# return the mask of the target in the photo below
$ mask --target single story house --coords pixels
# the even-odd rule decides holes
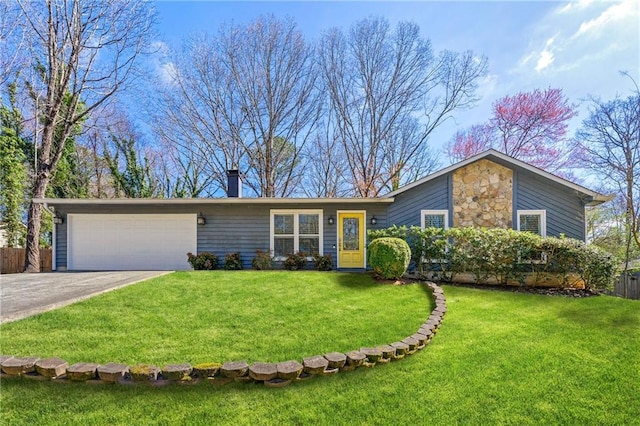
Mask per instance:
[[[229,192],[226,198],[192,199],[34,199],[54,212],[53,251],[53,270],[174,270],[189,269],[186,253],[212,252],[221,257],[228,253],[240,252],[244,266],[249,268],[257,250],[270,251],[276,259],[283,259],[287,254],[298,251],[333,255],[335,269],[366,269],[366,230],[385,228],[392,225],[455,227],[473,226],[506,228],[534,232],[544,236],[565,236],[582,240],[586,238],[585,207],[599,205],[610,198],[493,150],[488,150],[380,197],[372,198],[242,198],[242,181],[237,171],[229,172]]]

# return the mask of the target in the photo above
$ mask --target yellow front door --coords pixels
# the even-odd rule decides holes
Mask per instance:
[[[365,233],[364,224],[365,212],[338,212],[338,267],[343,268],[365,268]]]

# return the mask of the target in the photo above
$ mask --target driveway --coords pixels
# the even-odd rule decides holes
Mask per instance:
[[[0,275],[0,323],[10,322],[43,312],[64,306],[110,291],[172,272],[170,271],[110,271],[106,272],[59,272],[24,274],[6,274]]]

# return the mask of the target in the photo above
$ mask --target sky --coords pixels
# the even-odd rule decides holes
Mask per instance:
[[[640,86],[640,0],[607,1],[580,0],[571,2],[541,1],[414,1],[410,2],[332,1],[315,2],[309,1],[233,1],[156,1],[158,42],[168,49],[178,48],[184,39],[194,32],[216,33],[220,25],[226,23],[247,24],[261,15],[272,14],[277,17],[292,17],[309,40],[317,40],[325,30],[334,27],[348,28],[355,22],[369,16],[384,16],[393,24],[402,21],[412,21],[419,25],[423,37],[430,40],[435,51],[448,50],[458,51],[471,50],[488,58],[489,73],[480,83],[477,94],[482,97],[474,108],[459,113],[433,134],[430,142],[438,151],[448,142],[455,132],[490,119],[492,102],[502,97],[536,89],[561,88],[570,101],[579,106],[579,114],[570,124],[571,135],[588,116],[587,97],[591,95],[605,100],[629,96],[635,88],[631,80],[620,75],[619,71],[627,71]],[[159,63],[157,72],[162,74],[165,64]]]

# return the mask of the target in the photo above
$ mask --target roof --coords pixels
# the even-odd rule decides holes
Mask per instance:
[[[485,151],[427,176],[404,186],[383,196],[383,198],[392,198],[408,190],[428,182],[432,180],[466,166],[472,163],[489,157],[493,157],[512,165],[524,169],[544,178],[548,179],[571,189],[587,197],[586,205],[594,206],[609,201],[615,197],[611,195],[604,195],[572,182],[538,168],[527,163],[492,149]]]
[[[34,198],[32,202],[56,206],[78,205],[107,206],[119,205],[140,206],[197,205],[266,205],[307,204],[339,204],[348,203],[371,204],[388,204],[393,203],[394,199],[389,197],[383,198],[170,198],[166,199],[154,198],[134,198],[95,199]]]

